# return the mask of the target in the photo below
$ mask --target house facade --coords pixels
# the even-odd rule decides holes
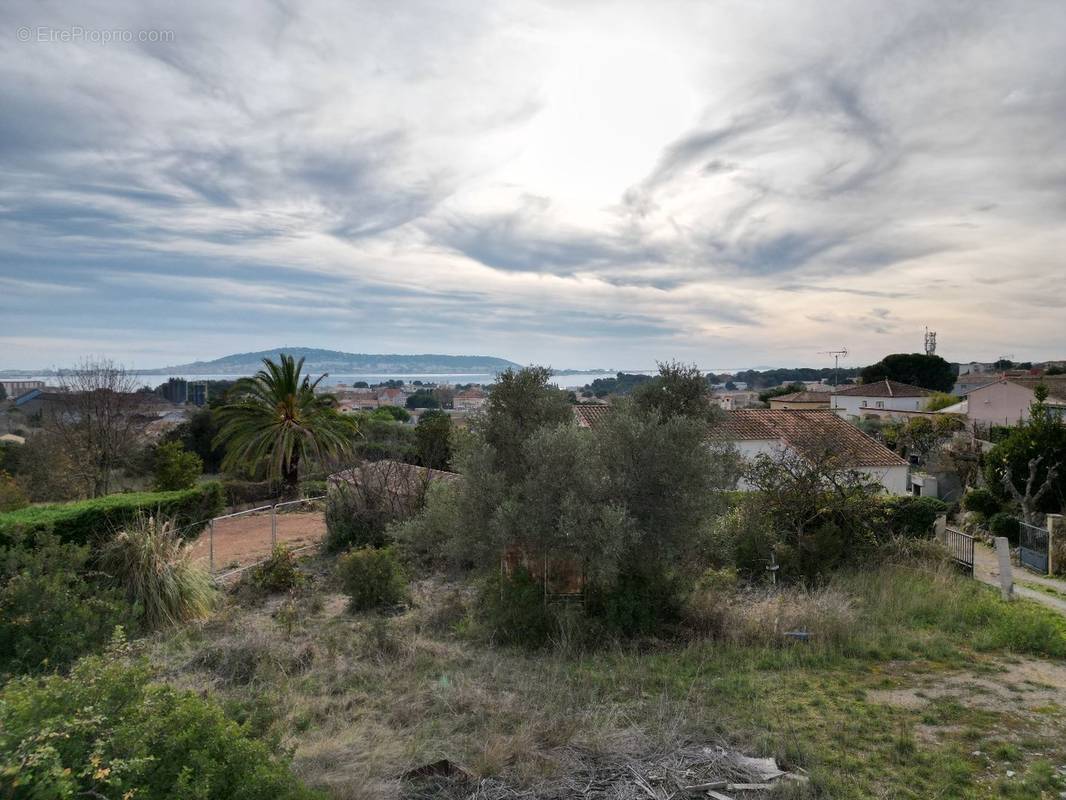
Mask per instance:
[[[1025,377],[1001,379],[970,390],[965,399],[965,412],[969,421],[984,425],[1015,425],[1028,421],[1030,407],[1036,398],[1035,391],[1037,386],[1043,384],[1048,390],[1047,404],[1050,410],[1066,417],[1066,376],[1046,376],[1041,378]]]
[[[866,416],[892,417],[892,412],[916,412],[925,410],[933,393],[924,388],[884,379],[876,382],[848,387],[836,390],[831,394],[831,409],[845,419],[860,419]]]
[[[457,411],[468,413],[475,413],[481,410],[488,400],[487,394],[478,387],[472,387],[456,394],[453,399],[453,408]]]
[[[909,464],[892,451],[865,434],[830,410],[773,410],[750,409],[730,412],[715,432],[714,439],[731,444],[748,464],[761,455],[773,457],[788,451],[811,460],[830,456],[840,465],[840,469],[857,473],[878,484],[889,494],[902,495],[910,492]],[[737,488],[745,492],[752,488],[742,479]]]

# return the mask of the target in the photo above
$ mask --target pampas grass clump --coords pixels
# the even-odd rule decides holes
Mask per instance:
[[[128,600],[141,610],[143,622],[149,629],[157,629],[207,616],[214,606],[217,594],[208,571],[192,563],[190,545],[179,536],[171,521],[142,516],[132,523],[105,546],[100,559],[102,568],[127,594]]]

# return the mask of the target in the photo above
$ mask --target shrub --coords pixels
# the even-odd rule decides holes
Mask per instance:
[[[80,662],[69,677],[54,675],[44,679],[20,678],[0,689],[0,795],[7,797],[135,797],[139,800],[157,800],[180,797],[208,800],[270,798],[294,800],[319,796],[297,783],[284,760],[273,756],[265,744],[254,740],[216,704],[193,693],[150,682],[150,672],[143,663],[129,664],[92,656]]]
[[[29,504],[29,500],[23,490],[11,475],[0,469],[0,512],[8,512],[17,510],[25,507]]]
[[[328,485],[328,481],[324,480],[305,480],[300,482],[300,493],[303,498],[320,497],[327,495]]]
[[[349,552],[339,559],[338,571],[343,590],[349,597],[349,609],[356,611],[395,605],[403,601],[407,596],[406,581],[400,563],[390,549],[363,548]]]
[[[156,449],[155,458],[153,487],[155,491],[178,491],[192,488],[203,471],[203,462],[197,454],[186,451],[179,441],[161,443]]]
[[[115,583],[126,592],[128,600],[138,608],[147,627],[153,629],[207,616],[213,606],[216,595],[213,583],[208,573],[192,562],[190,548],[170,522],[150,517],[141,517],[129,525],[104,547],[100,559],[101,565]]]
[[[65,668],[80,656],[94,651],[106,644],[116,626],[136,627],[135,617],[120,591],[105,585],[100,575],[89,569],[90,547],[62,542],[52,534],[40,534],[10,547],[0,547],[0,673],[16,673]]]
[[[227,506],[235,506],[256,503],[273,502],[279,495],[280,491],[278,485],[271,481],[251,481],[227,478],[221,484]]]
[[[605,585],[593,587],[586,591],[587,615],[603,626],[607,632],[616,636],[627,637],[652,634],[658,630],[663,623],[678,619],[680,609],[680,601],[678,589],[673,579],[657,570],[651,571],[628,569],[620,573],[616,579]]]
[[[155,514],[172,519],[185,537],[195,536],[212,517],[217,516],[222,507],[222,490],[220,484],[212,482],[201,484],[189,490],[168,492],[115,494],[76,503],[35,506],[0,515],[0,542],[20,534],[31,535],[40,532],[54,532],[61,540],[78,544],[97,543],[107,540],[116,532],[145,514]]]
[[[478,600],[478,620],[485,626],[492,640],[502,643],[518,645],[533,649],[547,645],[556,629],[554,612],[545,601],[544,588],[524,569],[517,569],[509,576],[496,573],[482,585]]]
[[[983,518],[990,518],[1000,510],[1001,504],[998,497],[992,492],[985,488],[972,488],[963,496],[962,505],[965,510],[979,515]]]
[[[460,512],[456,487],[442,481],[433,481],[427,489],[425,506],[419,515],[405,521],[391,525],[387,530],[387,537],[392,539],[406,562],[422,568],[435,568],[445,566],[457,560],[456,534],[460,525]]]
[[[1000,537],[1005,537],[1009,539],[1011,543],[1017,543],[1020,535],[1020,524],[1018,519],[1008,512],[998,512],[991,516],[988,524],[989,530],[993,536]]]
[[[259,591],[269,593],[285,592],[303,585],[306,581],[306,577],[297,567],[296,558],[291,549],[282,544],[278,544],[273,549],[269,558],[249,570],[245,579],[253,587]]]
[[[931,497],[898,496],[884,499],[883,506],[886,516],[886,526],[893,535],[918,538],[930,536],[937,517],[947,512],[949,506],[939,499]]]
[[[353,547],[384,547],[389,541],[386,530],[393,517],[386,507],[380,506],[357,489],[347,485],[339,485],[330,490],[327,498],[325,516],[327,532],[322,544],[327,552],[340,552]]]

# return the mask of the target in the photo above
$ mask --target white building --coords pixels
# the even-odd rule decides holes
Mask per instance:
[[[1051,412],[1066,417],[1066,376],[1004,378],[971,390],[966,396],[963,412],[971,422],[976,422],[982,425],[1016,425],[1028,421],[1030,407],[1036,398],[1035,392],[1036,386],[1043,385],[1049,390],[1046,405]]]
[[[924,411],[929,403],[933,393],[927,389],[886,379],[867,384],[862,384],[834,390],[831,395],[831,409],[844,418],[860,419],[865,415],[885,417],[891,417],[893,411],[904,412]]]
[[[888,494],[901,495],[909,493],[909,464],[895,453],[865,434],[830,410],[779,410],[749,409],[730,412],[715,430],[715,438],[733,445],[745,461],[751,462],[759,455],[774,456],[784,451],[789,451],[811,460],[832,456],[843,470],[854,471],[880,484]],[[744,491],[751,488],[742,479],[737,488]]]
[[[0,382],[4,389],[8,399],[12,399],[34,389],[43,389],[46,382],[38,380],[27,380],[5,379]]]
[[[481,410],[488,398],[486,393],[478,387],[472,387],[468,389],[456,394],[453,399],[453,408],[457,411],[469,413],[474,413]]]

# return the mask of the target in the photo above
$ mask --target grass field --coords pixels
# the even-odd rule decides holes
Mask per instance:
[[[468,589],[438,580],[417,583],[411,608],[392,616],[350,614],[326,575],[327,562],[305,562],[315,579],[308,591],[248,606],[233,602],[212,621],[148,643],[150,655],[171,683],[217,693],[255,733],[294,752],[294,768],[303,779],[339,798],[402,797],[408,789],[395,778],[407,769],[441,758],[453,759],[478,776],[493,776],[516,787],[534,787],[574,768],[581,760],[620,755],[637,759],[692,743],[722,744],[752,755],[774,755],[784,767],[805,771],[811,781],[787,786],[788,796],[847,798],[1057,798],[1066,787],[1066,623],[1029,602],[1002,604],[990,589],[950,574],[895,567],[840,577],[816,603],[796,592],[781,599],[741,598],[725,632],[712,639],[679,635],[576,653],[563,642],[549,651],[530,653],[490,645],[468,621]],[[812,631],[812,641],[783,641],[779,623],[786,619]]]

